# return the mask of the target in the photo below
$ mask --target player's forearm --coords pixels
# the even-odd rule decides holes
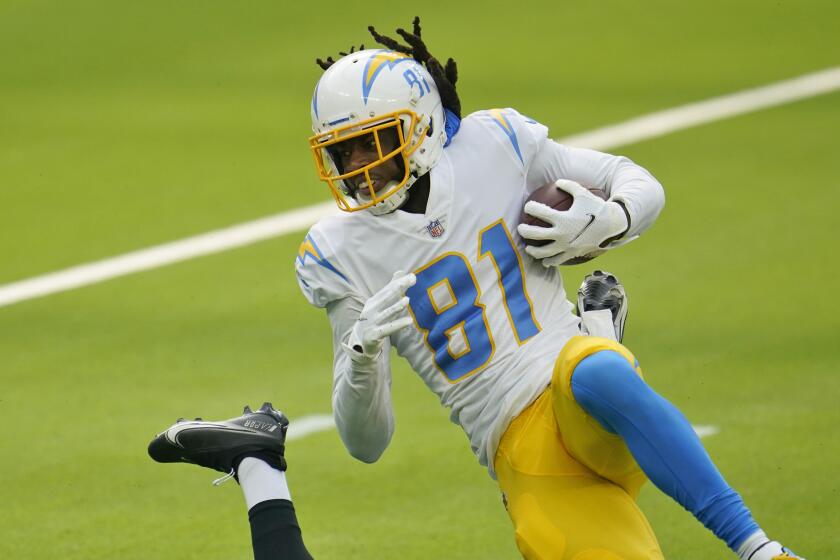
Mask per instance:
[[[627,158],[587,149],[570,147],[548,140],[530,165],[526,179],[528,192],[559,179],[568,179],[589,187],[596,187],[606,191],[612,200],[620,202],[625,208],[630,220],[629,228],[613,246],[621,244],[636,237],[652,225],[664,206],[664,191],[660,183],[645,169]]]
[[[376,461],[388,446],[394,430],[394,420],[391,402],[388,365],[376,362],[358,364],[346,359],[335,365],[341,369],[336,371],[333,392],[333,413],[340,436],[349,453],[355,458],[368,463]]]
[[[623,239],[631,239],[641,234],[652,225],[664,207],[665,201],[664,190],[660,183],[644,168],[625,158],[621,158],[617,165],[613,174],[609,191],[611,200],[619,201],[624,205],[630,217],[630,223],[628,231],[624,234]]]
[[[334,418],[341,438],[348,451],[353,457],[368,463],[377,461],[389,443],[394,429],[394,421],[391,402],[389,353],[390,345],[386,342],[378,356],[368,357],[361,353],[357,354],[346,343],[354,324],[359,318],[363,305],[359,299],[347,297],[333,302],[326,307],[333,334],[334,359],[333,364],[334,379],[332,399]]]

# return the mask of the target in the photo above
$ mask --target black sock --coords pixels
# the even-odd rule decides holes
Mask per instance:
[[[312,560],[312,556],[308,552],[303,542],[302,534],[296,517],[294,507],[290,500],[274,499],[259,503],[249,510],[249,517],[254,555],[255,560]]]

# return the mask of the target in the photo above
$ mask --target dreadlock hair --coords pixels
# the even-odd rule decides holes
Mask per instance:
[[[316,64],[322,68],[323,70],[327,70],[335,61],[332,56],[328,56],[325,61],[320,58],[316,58]],[[352,53],[356,52],[356,47],[351,45],[349,52],[339,52],[339,55],[342,57]],[[358,47],[359,51],[366,49],[363,44]]]
[[[368,26],[369,31],[376,42],[391,50],[403,53],[416,60],[423,65],[433,78],[440,95],[443,107],[461,118],[461,103],[455,87],[458,77],[456,61],[449,57],[444,67],[437,58],[431,55],[421,37],[420,17],[416,16],[413,21],[413,29],[411,33],[402,28],[398,28],[396,32],[408,45],[402,45],[396,40],[378,33],[373,26]],[[316,59],[316,63],[325,71],[335,62],[331,56],[324,60]],[[349,53],[340,52],[340,56],[345,56]],[[350,47],[350,53],[354,52],[354,47]],[[363,44],[358,50],[364,50]]]

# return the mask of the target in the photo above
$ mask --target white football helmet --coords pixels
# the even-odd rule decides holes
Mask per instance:
[[[340,209],[350,211],[368,209],[376,215],[394,211],[406,201],[409,187],[439,161],[446,139],[444,110],[434,79],[420,63],[402,53],[384,50],[362,50],[339,59],[327,69],[316,85],[312,100],[311,111],[314,135],[309,140],[320,179],[328,184]],[[338,143],[364,135],[371,135],[376,144],[378,159],[358,169],[346,170],[341,168],[340,158],[334,157]],[[405,175],[399,180],[391,181],[377,192],[369,175],[369,170],[392,158],[398,158]],[[384,130],[395,130],[398,140],[396,149],[383,154],[379,134]],[[365,181],[345,181],[364,173]]]

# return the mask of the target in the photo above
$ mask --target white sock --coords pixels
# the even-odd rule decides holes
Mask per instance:
[[[581,312],[582,332],[590,335],[617,341],[617,337],[611,311],[607,309],[586,311]]]
[[[739,547],[737,552],[741,560],[770,560],[774,557],[781,554],[785,551],[781,544],[775,541],[770,541],[763,531],[758,530],[745,540]]]
[[[237,470],[238,479],[244,495],[248,510],[261,502],[274,499],[292,500],[284,471],[280,471],[270,466],[262,460],[252,457],[247,457],[241,461]]]

